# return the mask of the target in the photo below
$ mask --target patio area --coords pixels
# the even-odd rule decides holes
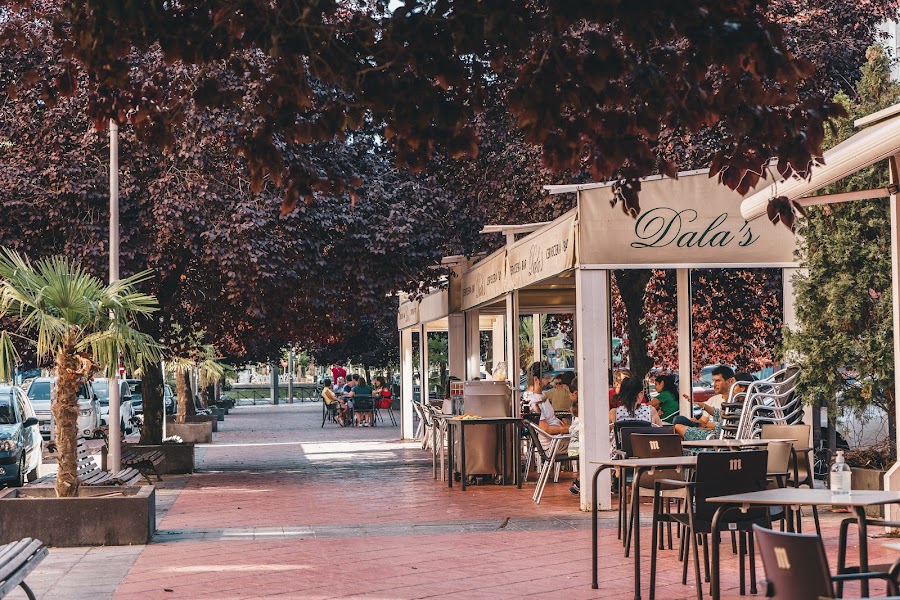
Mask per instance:
[[[28,580],[39,598],[310,598],[511,598],[516,597],[633,598],[632,564],[616,537],[616,511],[605,511],[600,516],[600,590],[591,590],[590,514],[578,510],[578,498],[567,491],[572,474],[564,472],[558,484],[549,483],[540,506],[531,502],[534,475],[521,491],[512,486],[471,486],[464,492],[431,478],[431,455],[414,442],[400,442],[398,427],[352,428],[320,427],[320,403],[242,406],[232,411],[213,444],[197,447],[198,472],[189,476],[167,476],[159,488],[159,529],[151,545],[128,548],[55,548]],[[681,565],[674,550],[661,553],[657,598],[665,599],[695,598],[695,587],[681,585]],[[722,547],[722,598],[738,598],[738,562],[726,542]],[[847,515],[821,511],[824,541],[834,569],[839,520]],[[878,539],[869,539],[871,561],[893,560],[897,555]],[[649,520],[644,520],[643,562],[649,575]],[[848,586],[847,596],[858,593],[858,586]],[[856,543],[851,539],[850,557],[855,557]],[[25,597],[18,589],[9,598]],[[642,578],[645,598],[649,580]]]

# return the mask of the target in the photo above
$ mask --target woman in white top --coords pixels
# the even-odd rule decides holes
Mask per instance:
[[[610,423],[626,420],[640,420],[647,421],[656,426],[662,426],[661,420],[657,411],[650,406],[639,402],[640,394],[642,390],[641,382],[633,378],[625,378],[621,384],[620,391],[617,395],[621,405],[614,409],[610,409],[609,416]]]

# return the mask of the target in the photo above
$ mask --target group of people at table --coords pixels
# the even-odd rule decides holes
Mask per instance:
[[[364,377],[358,374],[348,374],[339,363],[332,371],[334,378],[326,378],[323,383],[322,397],[327,409],[335,411],[337,423],[343,427],[347,426],[368,427],[374,425],[373,416],[374,407],[385,408],[389,407],[392,399],[392,393],[384,376],[376,376],[373,380],[373,385],[369,385]]]
[[[735,395],[745,393],[746,387],[734,383],[755,381],[750,373],[736,373],[730,367],[722,365],[713,370],[713,389],[716,394],[707,400],[695,402],[700,413],[690,417],[681,416],[675,379],[673,375],[660,375],[655,378],[656,396],[645,395],[642,380],[630,376],[629,370],[619,370],[614,373],[610,401],[609,421],[611,425],[619,421],[632,420],[647,421],[656,426],[673,425],[676,432],[685,440],[699,440],[718,436],[722,421],[722,405],[732,390]],[[552,378],[542,375],[540,362],[530,366],[527,373],[527,387],[521,398],[528,414],[539,414],[538,427],[549,435],[570,434],[567,451],[570,456],[578,456],[580,425],[578,414],[578,385],[574,373],[564,372]],[[577,479],[569,490],[574,494],[580,493],[580,484]],[[549,440],[541,440],[545,448],[549,446]],[[557,414],[569,412],[571,416]],[[683,395],[690,402],[690,396]]]

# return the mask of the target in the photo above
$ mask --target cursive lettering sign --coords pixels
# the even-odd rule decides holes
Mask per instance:
[[[633,241],[630,245],[634,248],[661,248],[671,246],[681,248],[726,247],[739,237],[738,246],[745,247],[751,245],[759,238],[752,233],[750,225],[746,220],[736,235],[724,225],[728,218],[728,213],[722,213],[716,216],[704,227],[698,221],[697,210],[689,209],[676,210],[668,207],[659,207],[647,211],[640,216],[635,223],[634,232],[639,241]]]
[[[534,244],[529,249],[528,269],[527,274],[530,276],[540,273],[543,269],[543,259],[542,254],[538,245]]]

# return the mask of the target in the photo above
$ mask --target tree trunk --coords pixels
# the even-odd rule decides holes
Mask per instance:
[[[184,423],[186,416],[196,415],[196,413],[190,381],[190,371],[186,369],[182,370],[176,370],[175,375],[178,407],[177,422]]]
[[[653,359],[649,356],[647,341],[648,337],[644,320],[644,295],[652,275],[652,270],[618,270],[613,272],[626,312],[627,330],[629,346],[629,366],[632,376],[642,380],[653,366]]]
[[[141,444],[162,444],[162,420],[164,416],[164,385],[162,373],[159,364],[145,364],[142,380],[143,408],[143,418],[140,441]]]
[[[57,350],[55,360],[57,374],[56,393],[51,407],[55,425],[55,437],[57,449],[58,467],[55,488],[58,497],[72,497],[77,496],[79,484],[77,477],[77,421],[79,413],[77,395],[83,370],[81,360],[75,355],[75,341],[73,335],[69,332]]]

